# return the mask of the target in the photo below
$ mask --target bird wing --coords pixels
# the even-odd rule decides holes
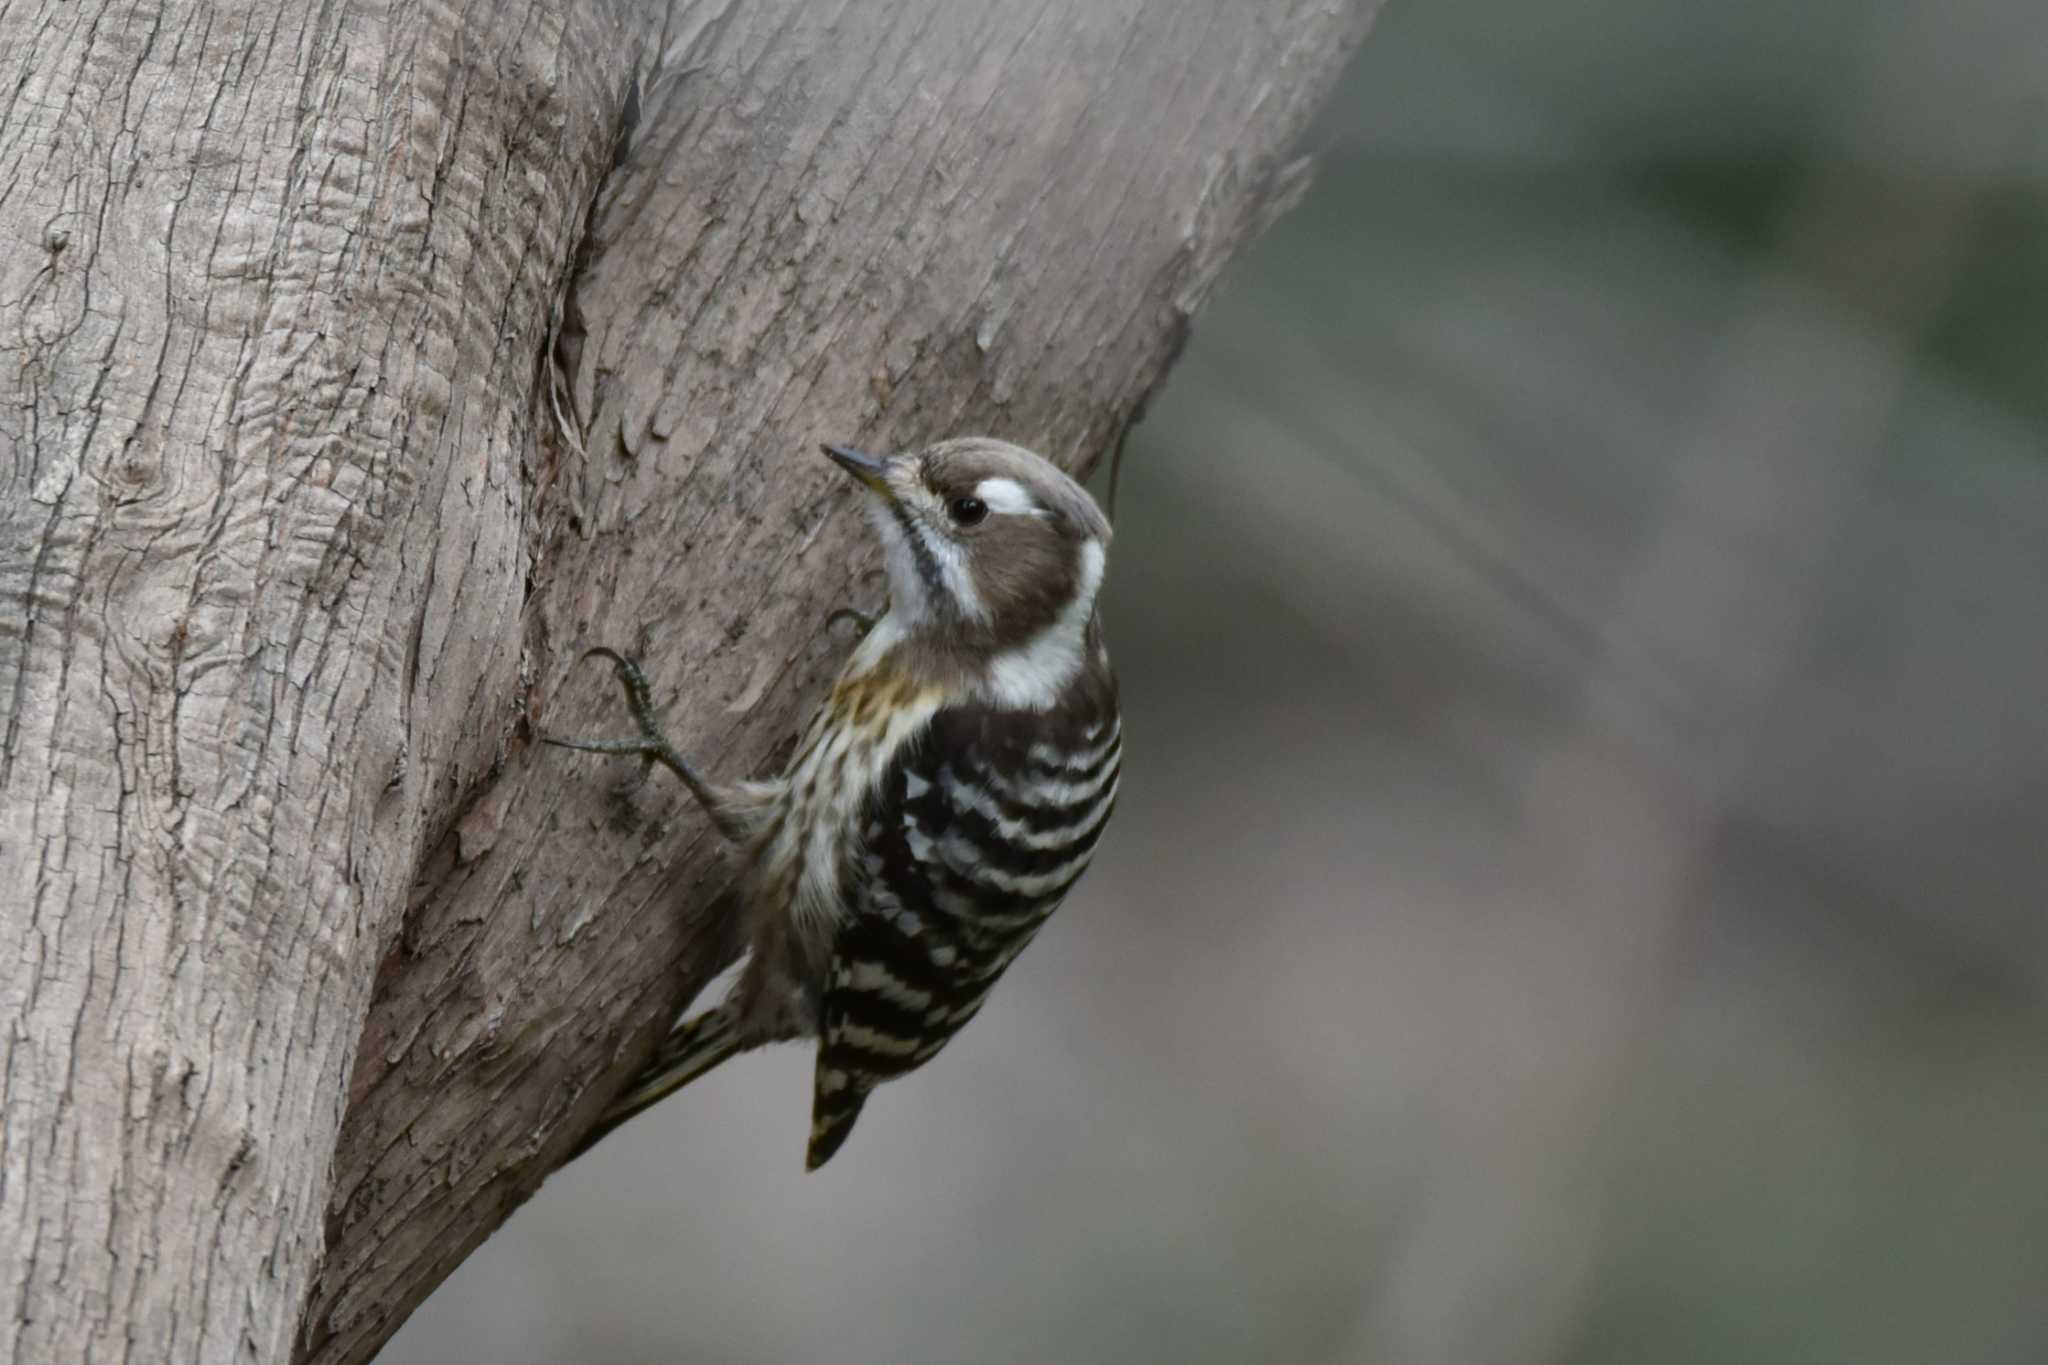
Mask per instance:
[[[809,1167],[817,1168],[842,1145],[871,1089],[930,1060],[979,1010],[993,986],[1083,872],[1115,803],[1121,739],[1112,683],[1051,712],[1018,712],[969,703],[940,710],[925,735],[899,752],[862,814],[862,840],[842,869],[842,917],[822,998]]]

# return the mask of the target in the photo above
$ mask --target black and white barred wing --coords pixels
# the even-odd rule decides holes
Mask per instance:
[[[865,847],[845,875],[845,910],[823,999],[808,1166],[817,1168],[842,1145],[873,1086],[926,1063],[979,1010],[992,987],[1082,874],[1113,808],[1119,780],[1120,728],[1112,704],[1077,715],[1026,715],[965,707],[941,712],[924,740],[906,750],[890,768],[864,820]]]

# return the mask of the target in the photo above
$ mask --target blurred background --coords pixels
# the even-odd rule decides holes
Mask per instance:
[[[391,1362],[1600,1362],[2039,1362],[2048,1359],[2048,160],[2048,7],[2035,0],[1391,2],[1318,132],[1319,180],[1302,206],[1237,263],[1126,457],[1107,609],[1127,704],[1125,794],[1095,871],[940,1063],[884,1091],[831,1167],[801,1176],[811,1056],[794,1046],[729,1065],[556,1178],[428,1302],[385,1353]]]

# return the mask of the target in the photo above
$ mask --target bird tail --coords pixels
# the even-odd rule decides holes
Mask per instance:
[[[873,1085],[871,1078],[836,1072],[831,1074],[841,1083],[832,1089],[821,1083],[815,1091],[812,1125],[806,1156],[806,1171],[816,1171],[836,1153],[849,1136]]]
[[[705,1011],[676,1025],[660,1045],[629,1089],[614,1101],[566,1159],[575,1160],[615,1128],[744,1049],[733,1012],[722,1006]]]

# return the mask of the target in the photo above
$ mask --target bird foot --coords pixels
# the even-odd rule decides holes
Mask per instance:
[[[608,647],[598,646],[587,650],[581,658],[602,657],[611,661],[630,712],[640,731],[637,737],[613,739],[578,739],[542,734],[542,742],[551,746],[607,755],[637,756],[647,763],[659,762],[677,776],[722,833],[733,840],[740,837],[739,827],[725,797],[702,778],[668,739],[654,714],[650,684],[638,664]]]
[[[638,756],[649,762],[659,761],[672,768],[687,766],[665,735],[653,713],[650,685],[644,673],[636,663],[608,647],[598,646],[587,650],[581,658],[602,657],[610,660],[625,696],[629,710],[640,729],[640,735],[634,738],[585,740],[542,735],[543,742],[552,746],[605,754]]]
[[[859,636],[863,637],[873,629],[879,618],[849,606],[842,606],[829,613],[825,622],[828,629],[843,619],[850,620],[855,623]]]

